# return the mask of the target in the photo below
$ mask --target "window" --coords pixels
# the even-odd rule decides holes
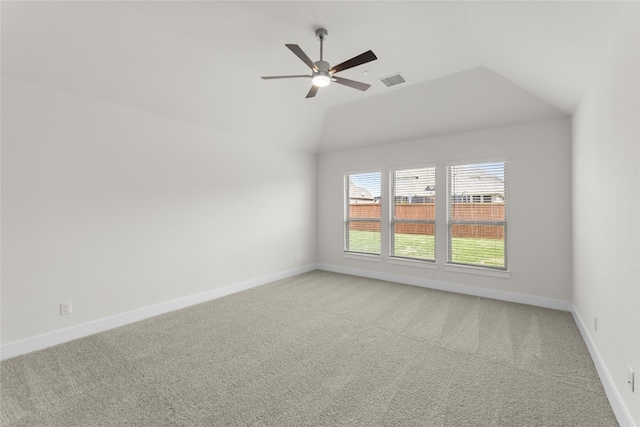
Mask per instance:
[[[371,173],[347,174],[344,178],[345,197],[344,202],[344,251],[348,252],[379,255],[381,247],[380,238],[381,209],[380,211],[381,175],[380,171]]]
[[[506,234],[507,228],[506,205],[506,162],[453,165],[447,166],[448,195],[447,199],[448,221],[448,263],[478,266],[506,270]]]
[[[392,196],[390,238],[390,256],[395,257],[435,261],[435,167],[416,169],[398,170],[391,172],[390,177]]]

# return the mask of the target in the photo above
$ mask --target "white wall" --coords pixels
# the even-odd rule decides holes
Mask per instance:
[[[316,263],[316,155],[289,150],[107,102],[2,77],[2,344],[10,343],[214,289]],[[73,314],[59,316],[59,302],[72,301]]]
[[[633,418],[636,425],[640,425],[640,168],[639,49],[640,43],[638,31],[639,14],[637,2],[627,6],[624,17],[612,39],[591,85],[573,117],[573,240],[574,268],[573,300],[576,312],[587,326],[589,337],[606,366],[615,387]],[[632,393],[626,381],[626,370],[630,365],[636,373],[636,392]],[[593,329],[593,319],[598,316],[598,332]]]
[[[492,291],[512,293],[568,302],[571,298],[572,267],[571,246],[570,151],[570,123],[567,118],[538,123],[379,146],[319,155],[318,170],[318,254],[320,264],[346,269],[356,269],[411,278],[430,278],[431,270],[390,264],[386,263],[387,246],[383,243],[383,263],[369,262],[343,257],[343,172],[348,171],[379,169],[383,170],[383,189],[386,183],[389,167],[409,167],[437,163],[437,213],[436,245],[438,266],[435,284],[456,291],[462,290],[457,285],[467,286],[466,291],[478,290],[480,294],[495,295]],[[446,222],[444,166],[449,161],[508,158],[508,266],[511,278],[500,278],[445,271],[446,249]],[[382,240],[387,241],[384,231]]]

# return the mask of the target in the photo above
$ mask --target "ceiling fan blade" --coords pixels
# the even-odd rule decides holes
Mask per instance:
[[[260,78],[265,79],[277,79],[296,78],[310,78],[313,76],[309,75],[287,75],[285,76],[263,76]]]
[[[316,94],[319,88],[318,86],[312,85],[312,86],[306,97],[307,98],[315,97]]]
[[[318,70],[317,66],[311,60],[302,50],[298,45],[294,44],[286,44],[284,45],[288,48],[306,64],[313,70]]]
[[[366,52],[348,60],[337,65],[331,68],[329,72],[333,74],[356,66],[372,61],[377,59],[376,55],[370,50]]]
[[[362,91],[366,91],[371,85],[364,83],[352,80],[339,77],[335,76],[331,77],[336,83],[351,87]]]

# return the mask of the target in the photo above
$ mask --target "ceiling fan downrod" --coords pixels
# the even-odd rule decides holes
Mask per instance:
[[[314,63],[318,70],[312,70],[312,85],[319,87],[324,87],[329,85],[332,80],[332,76],[329,72],[330,64],[323,60],[323,45],[324,39],[328,37],[328,32],[325,28],[320,28],[316,30],[316,37],[320,42],[320,60]]]
[[[316,38],[320,40],[320,61],[323,61],[323,43],[324,39],[328,37],[328,32],[325,28],[320,28],[316,30],[315,35],[316,33]]]

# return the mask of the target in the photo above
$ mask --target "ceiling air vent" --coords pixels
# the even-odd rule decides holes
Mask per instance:
[[[387,87],[389,87],[397,85],[406,82],[406,80],[402,74],[401,73],[397,73],[383,78],[378,79]]]

